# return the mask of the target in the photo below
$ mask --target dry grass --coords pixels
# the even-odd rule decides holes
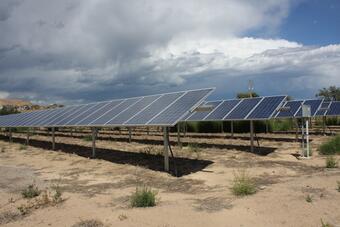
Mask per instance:
[[[100,220],[94,219],[89,219],[87,220],[82,220],[78,222],[71,226],[72,227],[103,227],[104,225]]]
[[[244,196],[249,195],[256,193],[256,188],[252,178],[249,176],[248,172],[244,169],[243,169],[236,172],[234,172],[234,177],[233,184],[231,189],[234,195],[240,196]]]
[[[13,222],[21,218],[21,217],[20,213],[16,212],[9,211],[5,211],[5,212],[0,213],[0,225],[3,225],[8,223]]]

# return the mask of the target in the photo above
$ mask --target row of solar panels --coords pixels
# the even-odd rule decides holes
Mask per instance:
[[[189,114],[182,119],[182,121],[223,121],[250,120],[265,120],[275,118],[302,118],[302,105],[309,105],[311,108],[311,116],[336,116],[340,115],[340,101],[329,102],[319,99],[306,100],[286,101],[286,96],[271,96],[269,97],[262,97],[243,99],[237,99],[214,101],[209,101],[202,104],[202,106],[213,107],[208,111],[199,111]]]
[[[22,113],[3,116],[0,116],[0,127],[51,127],[90,126],[94,127],[113,126],[141,126],[145,125],[168,126],[173,126],[189,112],[202,103],[205,99],[215,88],[202,89],[178,92],[155,95],[116,100],[71,106],[61,108]]]

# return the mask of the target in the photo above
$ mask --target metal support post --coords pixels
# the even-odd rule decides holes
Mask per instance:
[[[309,158],[310,156],[310,151],[309,136],[309,121],[307,117],[306,122],[306,157]]]
[[[229,122],[231,123],[231,136],[233,139],[234,135],[234,126],[233,121]]]
[[[268,119],[266,122],[266,135],[269,131],[269,128]]]
[[[129,142],[130,144],[132,140],[132,136],[131,133],[132,135],[131,128],[131,127],[128,128],[129,138]]]
[[[182,145],[180,135],[180,123],[178,123],[177,126],[177,143],[179,148],[182,149]]]
[[[96,156],[96,140],[97,130],[96,128],[92,128],[92,158],[95,158]]]
[[[55,129],[56,128],[52,127],[52,150],[55,150]]]
[[[323,116],[323,136],[327,135],[326,134],[326,116]]]
[[[251,146],[251,151],[253,154],[254,150],[254,126],[253,121],[250,121],[250,138],[251,142],[250,140],[251,144],[250,144]]]
[[[12,143],[13,142],[12,137],[12,128],[9,128],[9,142]]]
[[[163,128],[164,142],[164,152],[163,150],[164,158],[164,169],[167,173],[169,170],[169,143],[168,139],[169,139],[168,133],[168,128],[166,127]]]
[[[27,147],[29,145],[30,133],[30,128],[27,128],[26,142]]]

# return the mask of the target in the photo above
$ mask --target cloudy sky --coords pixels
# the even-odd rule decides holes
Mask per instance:
[[[233,98],[238,91],[246,91],[249,79],[253,81],[255,89],[260,95],[288,94],[296,98],[313,97],[320,88],[340,84],[340,0],[334,0],[123,0],[60,0],[56,1],[38,0],[0,0],[0,98],[21,98],[40,103],[76,103],[144,95],[196,88],[217,87],[210,99]]]

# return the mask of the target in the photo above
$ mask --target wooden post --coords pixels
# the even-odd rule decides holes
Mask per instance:
[[[182,149],[182,145],[180,135],[180,123],[178,123],[177,126],[177,140],[178,146],[181,150]]]
[[[164,158],[164,169],[167,173],[169,170],[169,143],[168,138],[169,140],[168,133],[168,128],[166,127],[163,128],[164,142],[164,152],[163,150]]]
[[[229,122],[231,123],[231,136],[233,139],[234,135],[234,126],[233,121]]]
[[[253,121],[250,121],[250,141],[251,139],[250,143],[251,147],[251,151],[253,154],[254,150],[254,126]]]
[[[29,144],[30,130],[30,128],[27,128],[27,131],[26,142],[27,147]]]
[[[56,128],[52,127],[52,150],[55,150],[55,129]]]
[[[97,130],[96,128],[92,128],[92,158],[95,158],[96,156],[96,138]]]
[[[128,128],[129,137],[129,141],[127,142],[131,143],[132,139],[132,137],[131,133],[132,135],[131,131],[131,127]]]

